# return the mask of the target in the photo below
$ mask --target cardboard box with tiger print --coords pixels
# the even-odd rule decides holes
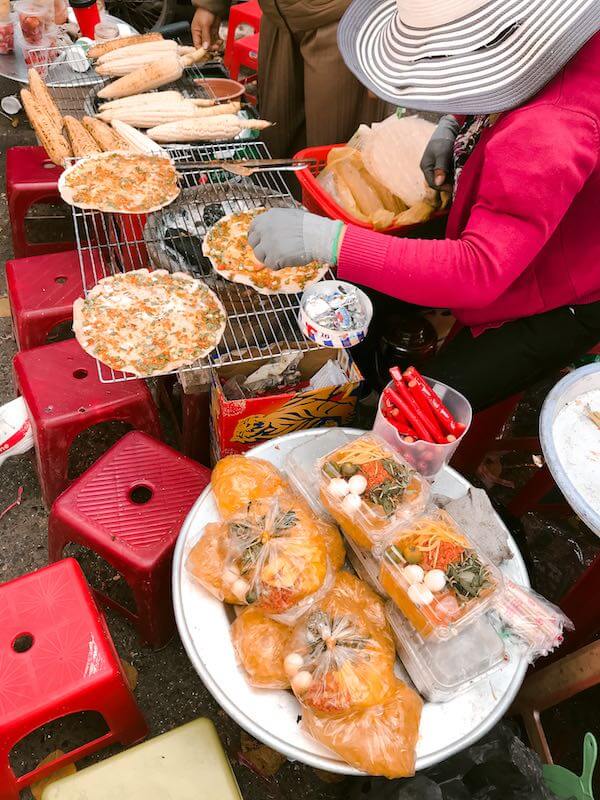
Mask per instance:
[[[227,400],[222,389],[222,383],[235,375],[249,375],[271,359],[228,366],[213,372],[211,390],[211,455],[213,463],[226,455],[243,453],[260,443],[293,432],[315,427],[329,427],[350,425],[354,416],[363,377],[347,351],[334,349],[307,351],[300,363],[300,370],[303,379],[308,382],[329,359],[336,359],[347,377],[345,385],[313,390],[287,391],[239,400]]]

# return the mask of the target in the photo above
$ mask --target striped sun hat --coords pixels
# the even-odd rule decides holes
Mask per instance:
[[[474,114],[501,112],[520,105],[537,93],[600,28],[600,0],[354,0],[339,24],[338,43],[345,62],[363,84],[380,97],[396,105],[422,110]]]

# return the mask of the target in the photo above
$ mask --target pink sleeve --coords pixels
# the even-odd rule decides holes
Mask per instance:
[[[511,113],[501,123],[488,142],[481,174],[479,192],[462,235],[458,240],[425,240],[398,238],[350,226],[346,229],[338,265],[338,276],[417,305],[444,307],[476,308],[488,305],[500,296],[528,266],[551,236],[574,198],[590,175],[598,158],[598,131],[595,121],[586,115],[552,106],[539,106]]]

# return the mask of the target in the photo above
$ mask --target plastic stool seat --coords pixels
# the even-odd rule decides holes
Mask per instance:
[[[246,25],[252,28],[255,33],[259,34],[262,16],[262,11],[257,0],[249,0],[246,2],[240,3],[231,6],[228,23],[228,29],[223,60],[226,67],[230,70],[233,57],[233,48],[236,40],[235,35],[238,28],[242,25]]]
[[[33,348],[16,354],[13,363],[16,385],[28,406],[34,438],[39,478],[45,503],[50,507],[56,496],[68,486],[68,458],[71,445],[78,434],[99,422],[122,421],[153,436],[160,437],[160,427],[157,410],[148,388],[142,380],[129,380],[111,383],[100,383],[96,361],[84,352],[76,340],[72,339]]]
[[[0,585],[0,800],[18,800],[20,790],[69,762],[116,742],[130,745],[146,736],[147,727],[131,693],[108,631],[79,566],[72,558]],[[96,711],[103,715],[109,732],[56,760],[17,779],[8,763],[11,749],[26,736],[46,724],[61,717],[83,711]]]
[[[242,800],[236,781],[213,724],[209,719],[198,719],[53,783],[44,790],[41,800],[106,800],[113,797],[133,800]]]
[[[79,257],[76,251],[11,260],[6,263],[6,273],[8,293],[13,321],[13,329],[18,348],[24,350],[45,344],[49,334],[56,325],[72,320],[72,303],[83,294]]]
[[[99,555],[123,575],[136,601],[136,614],[103,595],[99,595],[100,600],[132,620],[137,626],[142,640],[156,647],[166,644],[175,631],[171,594],[171,571],[173,551],[184,519],[192,505],[210,481],[210,471],[153,438],[137,431],[132,431],[124,436],[58,498],[52,507],[49,523],[49,553],[51,562],[60,559],[67,543],[83,545]],[[145,496],[135,496],[136,490],[145,492]]]
[[[239,76],[240,68],[244,66],[249,68],[256,72],[258,68],[259,34],[256,33],[236,40],[233,44],[230,66],[230,74],[232,79],[237,80]]]
[[[73,249],[73,242],[29,243],[26,238],[25,219],[29,208],[36,203],[45,202],[61,202],[58,190],[58,180],[63,170],[49,161],[45,149],[38,146],[8,148],[6,159],[6,192],[11,226],[14,256],[18,258]]]

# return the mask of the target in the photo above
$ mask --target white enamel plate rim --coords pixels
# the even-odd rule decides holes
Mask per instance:
[[[288,757],[316,768],[347,775],[362,774],[303,733],[298,724],[301,708],[291,693],[280,690],[262,690],[250,688],[236,662],[229,634],[229,620],[224,606],[194,581],[185,570],[185,560],[191,547],[198,539],[205,525],[218,517],[210,486],[200,496],[184,521],[174,554],[173,573],[173,599],[178,630],[187,653],[203,683],[223,709],[243,728],[254,737]],[[508,710],[522,683],[527,667],[524,660],[513,654],[506,664],[463,694],[444,704],[425,703],[421,725],[421,734],[417,749],[417,769],[423,769],[444,760],[480,739]],[[282,466],[285,454],[304,440],[320,434],[323,430],[310,430],[296,433],[259,445],[251,451],[253,456],[271,461],[277,466]],[[437,478],[435,487],[441,494],[458,497],[464,494],[470,484],[452,469],[446,468]],[[502,568],[506,575],[522,585],[530,586],[525,565],[514,541],[509,535],[509,544],[515,557]]]

